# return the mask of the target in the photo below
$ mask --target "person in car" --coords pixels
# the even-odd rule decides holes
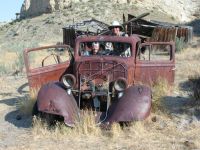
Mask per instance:
[[[83,50],[81,55],[84,56],[98,55],[101,55],[100,45],[99,42],[92,42],[91,49],[91,51],[85,49]]]
[[[114,53],[119,56],[124,57],[130,57],[131,53],[130,51],[130,47],[129,46],[125,46],[120,43],[114,43],[112,46],[114,50]],[[117,21],[113,21],[111,26],[109,26],[109,28],[111,31],[111,35],[114,36],[123,36],[128,37],[128,35],[124,32],[122,32],[123,28],[123,26]]]
[[[123,28],[123,26],[117,21],[113,21],[111,26],[107,27],[109,28],[110,31],[111,29],[111,35],[116,36],[128,36],[126,33],[122,32]]]
[[[92,54],[94,55],[98,55],[100,50],[100,46],[99,42],[93,42],[92,45]]]
[[[83,53],[80,55],[85,56],[90,56],[91,55],[89,51],[85,50],[81,52]]]

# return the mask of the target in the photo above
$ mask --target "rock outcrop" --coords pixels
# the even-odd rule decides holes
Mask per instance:
[[[171,0],[108,0],[107,3],[110,3],[114,5],[118,4],[121,5],[125,4],[138,6],[152,10],[158,10],[172,16],[172,17],[181,21],[182,22],[186,22],[191,20],[195,17],[200,15],[200,1],[196,0],[175,0],[177,1]],[[20,17],[23,18],[40,15],[44,13],[50,13],[55,11],[71,9],[69,8],[75,3],[80,3],[80,5],[83,3],[94,3],[99,0],[24,0],[24,2],[21,8],[21,10]],[[93,8],[86,8],[89,9],[95,9]],[[102,1],[102,3],[106,3],[104,2]]]
[[[181,22],[185,22],[190,21],[196,17],[196,16],[200,16],[200,1],[198,0],[140,0],[140,5],[144,5],[145,3],[145,7],[149,8],[152,10],[156,9],[169,15],[170,15],[176,19],[180,20]]]
[[[24,0],[24,3],[23,3],[21,8],[20,17],[23,18],[34,16],[40,15],[44,13],[50,13],[57,10],[61,10],[66,9],[70,7],[72,3],[77,3],[81,2],[81,3],[89,1],[87,0]]]

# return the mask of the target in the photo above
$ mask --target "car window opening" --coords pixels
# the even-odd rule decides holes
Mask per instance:
[[[93,41],[95,42],[84,42],[80,43],[79,48],[79,55],[84,56],[91,56],[98,55],[111,56],[128,57],[132,56],[131,51],[131,44],[129,43],[117,42],[103,41],[105,42],[100,41],[102,42]]]

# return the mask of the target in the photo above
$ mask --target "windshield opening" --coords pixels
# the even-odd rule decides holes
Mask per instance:
[[[91,41],[89,42],[81,42],[79,46],[79,55],[82,56],[86,56],[101,55],[125,57],[129,57],[132,56],[131,51],[131,44],[129,43],[119,42],[101,41],[95,41],[91,42]]]

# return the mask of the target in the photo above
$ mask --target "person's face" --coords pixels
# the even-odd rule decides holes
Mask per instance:
[[[113,33],[118,36],[120,33],[120,28],[118,27],[114,27],[112,30]]]
[[[99,46],[100,45],[97,44],[93,45],[93,54],[97,54],[97,53],[99,50]]]

